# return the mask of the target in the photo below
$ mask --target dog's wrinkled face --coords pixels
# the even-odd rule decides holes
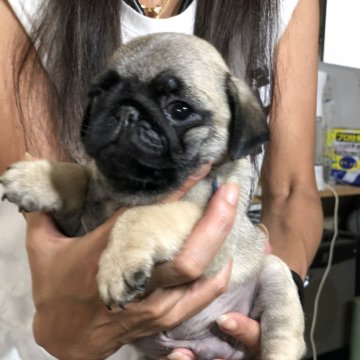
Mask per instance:
[[[177,187],[196,169],[205,162],[218,162],[228,155],[232,160],[248,154],[267,139],[268,132],[264,116],[258,103],[245,85],[237,80],[232,78],[222,58],[210,44],[192,36],[168,33],[146,36],[121,47],[110,62],[109,69],[96,79],[90,92],[90,100],[84,119],[81,133],[83,142],[89,155],[94,158],[99,169],[111,182],[118,191],[130,193],[147,193],[152,194],[165,193]]]

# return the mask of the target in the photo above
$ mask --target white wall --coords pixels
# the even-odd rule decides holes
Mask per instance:
[[[319,63],[319,69],[328,73],[328,83],[327,83],[324,95],[325,100],[332,99],[334,102],[334,115],[329,120],[329,127],[343,127],[360,128],[360,70],[356,70],[351,68],[337,66],[323,63]]]
[[[328,63],[356,68],[360,68],[360,49],[358,36],[360,32],[360,24],[359,20],[360,6],[360,0],[327,0],[326,9],[325,25],[324,48],[324,61]]]

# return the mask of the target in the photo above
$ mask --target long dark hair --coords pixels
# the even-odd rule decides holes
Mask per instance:
[[[62,0],[58,1],[45,1],[30,35],[33,44],[37,44],[38,58],[45,59],[48,78],[47,100],[54,128],[60,140],[60,146],[74,161],[81,161],[83,155],[79,139],[79,131],[82,114],[85,105],[87,92],[91,79],[104,68],[109,57],[121,43],[121,16],[122,0]],[[260,69],[273,75],[273,50],[277,32],[279,0],[198,0],[194,33],[211,42],[222,54],[235,75],[245,77],[248,83],[253,86]],[[22,86],[22,82],[28,76],[23,76],[27,65],[32,62],[33,75],[41,68],[41,63],[32,56],[32,44],[21,49],[20,57],[17,58],[14,78],[19,109],[25,132],[27,127],[21,102],[23,91],[30,91],[33,87],[28,83],[27,87]],[[272,85],[272,75],[269,81]]]

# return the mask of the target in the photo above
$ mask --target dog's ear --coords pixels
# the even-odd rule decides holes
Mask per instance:
[[[114,70],[111,69],[104,72],[97,76],[92,84],[88,93],[88,103],[85,109],[82,122],[80,134],[81,139],[83,139],[90,120],[92,107],[96,97],[109,90],[116,85],[121,81],[119,74]]]
[[[116,85],[120,83],[121,79],[120,75],[117,71],[112,69],[109,69],[104,72],[95,77],[95,78],[90,88],[90,90],[88,94],[90,98],[92,98],[99,95],[103,92],[105,92],[109,90]]]
[[[81,125],[80,134],[80,139],[83,140],[86,134],[90,120],[91,114],[92,103],[92,99],[90,99],[84,111],[83,117]]]
[[[265,114],[258,100],[252,92],[249,87],[239,80],[234,78],[229,75],[226,80],[226,89],[228,101],[231,113],[231,120],[229,126],[229,142],[228,146],[229,156],[231,160],[235,160],[250,154],[255,154],[261,145],[269,140],[269,130]]]

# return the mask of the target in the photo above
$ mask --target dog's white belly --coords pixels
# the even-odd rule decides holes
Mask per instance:
[[[231,360],[245,359],[245,354],[243,345],[221,332],[216,325],[216,318],[228,312],[235,311],[249,316],[256,291],[257,284],[255,281],[242,285],[234,286],[214,301],[206,308],[193,317],[174,328],[166,332],[139,340],[135,345],[140,351],[146,355],[148,359],[157,359],[161,356],[167,355],[173,348],[187,348],[192,350],[198,355],[198,359],[202,360],[218,358],[225,358]]]

